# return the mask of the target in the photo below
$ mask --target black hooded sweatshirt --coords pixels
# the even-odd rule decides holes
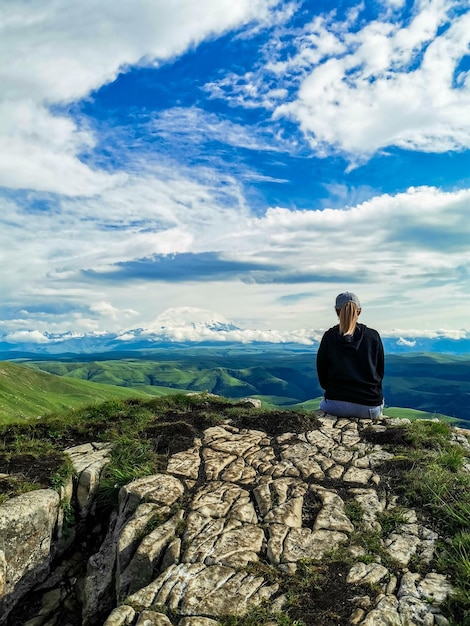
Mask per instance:
[[[325,399],[346,401],[369,406],[378,406],[383,402],[382,383],[384,372],[384,353],[383,346],[379,333],[375,330],[358,323],[353,335],[340,335],[338,324],[324,333],[317,354],[317,371],[320,385],[325,390]]]

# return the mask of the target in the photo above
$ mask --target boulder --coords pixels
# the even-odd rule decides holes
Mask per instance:
[[[42,489],[20,495],[9,500],[0,506],[0,623],[4,623],[12,607],[36,584],[43,581],[49,573],[52,556],[52,542],[59,511],[59,494],[52,489]]]

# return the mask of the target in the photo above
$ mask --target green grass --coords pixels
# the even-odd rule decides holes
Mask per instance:
[[[410,408],[396,407],[386,407],[383,413],[392,418],[406,418],[411,420],[422,419],[437,419],[451,423],[454,423],[458,421],[457,419],[440,413],[422,411]]]
[[[100,384],[78,379],[72,379],[53,375],[9,362],[0,362],[0,424],[11,423],[26,419],[35,418],[46,413],[59,411],[86,406],[92,403],[99,403],[111,399],[121,399],[133,397],[148,397],[144,390]]]
[[[361,504],[354,500],[350,500],[345,503],[345,514],[355,526],[361,524],[363,518],[364,512]]]
[[[466,454],[465,450],[452,441],[452,431],[450,425],[444,422],[416,421],[405,428],[407,445],[394,446],[397,462],[393,459],[383,465],[387,474],[387,468],[406,467],[403,471],[391,471],[392,481],[403,505],[414,507],[421,512],[425,523],[435,529],[442,539],[437,555],[437,561],[440,571],[449,575],[456,588],[456,594],[450,598],[448,609],[455,625],[470,626],[470,538],[468,530],[470,526],[470,474],[462,468]],[[400,519],[388,519],[387,524],[399,524]],[[402,465],[408,460],[408,465]],[[385,521],[380,519],[381,524]]]
[[[264,424],[266,428],[275,427],[277,421],[287,420],[292,429],[303,428],[305,424],[314,425],[314,420],[297,413],[287,412],[274,414],[269,410],[254,410],[222,398],[202,393],[197,395],[171,394],[157,398],[132,398],[124,400],[113,400],[73,410],[48,414],[37,420],[25,420],[0,425],[0,472],[15,474],[15,479],[11,484],[0,480],[0,491],[4,499],[22,492],[26,483],[31,490],[31,482],[36,483],[38,488],[52,486],[58,489],[68,471],[67,458],[62,452],[65,448],[90,441],[109,442],[112,446],[111,462],[105,469],[100,489],[101,504],[110,504],[121,486],[136,478],[151,474],[165,466],[165,460],[168,455],[190,447],[195,437],[201,436],[203,430],[228,418],[240,424],[252,425],[254,421]]]
[[[307,411],[314,411],[319,409],[320,403],[322,399],[322,397],[321,396],[316,398],[307,400],[303,402],[297,403],[293,405],[290,405],[290,408],[303,409]]]
[[[97,497],[98,506],[105,507],[116,506],[119,489],[123,486],[136,479],[153,474],[164,467],[164,462],[156,451],[151,440],[137,438],[130,433],[117,436],[113,442],[113,447],[111,455],[111,461],[105,468],[101,477]]]
[[[381,526],[383,538],[391,533],[399,529],[402,524],[406,523],[407,520],[403,510],[399,507],[394,509],[386,511],[377,515],[377,520]]]
[[[446,544],[442,545],[439,557],[438,564],[440,568],[445,571],[450,571],[457,586],[457,596],[454,600],[458,600],[468,603],[468,598],[470,595],[470,531],[463,531],[458,533]],[[468,610],[467,612],[467,621],[468,619]]]
[[[135,358],[84,362],[66,361],[39,361],[25,362],[20,365],[9,362],[2,363],[0,369],[0,424],[37,416],[49,412],[78,407],[113,398],[156,396],[192,391],[207,391],[227,397],[236,398],[249,396],[259,398],[264,408],[281,407],[294,410],[313,411],[318,409],[321,398],[317,393],[316,375],[313,368],[313,362],[309,364],[310,370],[306,370],[300,356],[283,359],[282,363],[267,363],[259,357],[233,358],[232,367],[225,367],[225,359],[212,357],[199,359],[153,361]],[[456,419],[439,413],[393,407],[387,407],[384,412],[391,417],[415,419],[436,417],[442,420],[452,422]],[[416,387],[428,388],[416,379],[396,378],[409,395],[416,394]],[[256,363],[251,367],[239,367],[245,361]],[[314,394],[314,398],[303,399]]]
[[[317,401],[322,392],[318,384],[315,365],[315,355],[311,352],[297,354],[267,353],[254,353],[246,346],[243,351],[222,355],[221,350],[161,351],[152,356],[147,354],[139,358],[129,358],[124,353],[119,357],[107,355],[95,360],[81,356],[62,361],[50,360],[25,361],[23,365],[65,377],[136,388],[153,394],[149,387],[169,388],[182,390],[207,391],[231,398],[250,396],[264,397],[269,404],[288,407],[305,406],[306,410],[317,409]],[[470,393],[470,358],[441,355],[412,354],[408,355],[387,355],[384,395],[389,408],[385,412],[393,417],[438,417],[442,419],[460,419],[470,421],[470,406],[467,400]],[[410,411],[396,407],[413,407]]]
[[[143,385],[136,387],[128,387],[128,389],[135,389],[139,391],[137,392],[143,392],[149,396],[161,397],[161,396],[182,394],[180,393],[184,392],[189,391],[184,389],[168,387],[153,385]],[[136,397],[141,397],[141,393],[140,394]]]

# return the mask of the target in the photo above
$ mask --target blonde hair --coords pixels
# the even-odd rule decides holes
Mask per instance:
[[[339,311],[337,310],[339,317],[339,330],[341,335],[352,335],[355,330],[358,317],[361,310],[354,302],[350,301],[345,303]]]

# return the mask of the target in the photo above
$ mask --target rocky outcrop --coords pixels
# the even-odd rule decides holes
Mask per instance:
[[[363,438],[363,429],[382,430],[396,423],[386,418],[376,423],[322,416],[316,429],[303,433],[286,433],[275,436],[259,430],[237,428],[228,423],[207,429],[190,449],[169,456],[166,471],[135,481],[120,489],[118,510],[113,514],[102,546],[89,560],[86,574],[79,584],[83,626],[106,625],[216,626],[222,616],[241,615],[268,601],[273,611],[281,611],[287,600],[281,583],[266,573],[270,568],[287,577],[294,576],[304,560],[327,561],[335,550],[346,556],[347,572],[341,583],[351,609],[344,624],[413,626],[444,626],[448,623],[439,608],[453,590],[445,577],[433,571],[430,565],[438,535],[420,521],[414,509],[400,509],[400,522],[388,533],[380,526],[383,515],[397,511],[396,497],[385,489],[379,467],[393,455]],[[4,598],[13,598],[13,589],[23,594],[26,588],[45,577],[60,497],[52,491],[47,495],[37,492],[16,498],[0,507],[0,538],[13,543],[0,556],[0,577]],[[104,446],[79,447],[69,452],[79,473],[75,492],[81,518],[87,515],[93,505],[93,494],[109,450]],[[31,541],[26,551],[12,542],[26,531],[18,527],[21,506],[32,511],[34,498],[44,498],[37,516],[41,523],[31,520]],[[351,510],[361,510],[363,527],[380,538],[380,550],[372,557],[358,541]],[[52,626],[58,607],[48,610],[46,601],[28,626]],[[13,555],[22,555],[18,568],[13,570]]]
[[[31,589],[44,582],[49,575],[54,560],[68,549],[73,542],[75,534],[74,528],[66,519],[66,511],[76,507],[79,518],[85,519],[90,510],[102,470],[109,460],[110,447],[92,443],[66,449],[71,459],[75,475],[75,481],[70,478],[59,490],[45,489],[30,492],[8,500],[0,506],[0,625],[5,623],[11,610]],[[57,606],[65,598],[59,593],[57,600]],[[52,597],[47,597],[46,602],[51,606]],[[52,604],[52,611],[56,605]]]
[[[99,486],[100,479],[103,469],[108,462],[111,449],[107,444],[96,443],[89,443],[69,448],[65,451],[70,457],[76,477],[75,503],[78,509],[79,516],[82,520],[86,518],[94,501],[94,496]]]
[[[374,528],[380,527],[376,514],[393,509],[394,502],[378,491],[381,479],[374,469],[390,455],[377,446],[363,442],[360,431],[371,423],[335,419],[322,417],[320,429],[298,435],[290,433],[270,438],[264,432],[238,429],[228,426],[209,428],[191,450],[176,454],[169,459],[166,478],[170,486],[175,476],[192,496],[189,504],[179,512],[178,523],[184,519],[184,530],[178,540],[163,525],[143,539],[135,553],[138,563],[142,563],[142,553],[150,554],[149,545],[159,545],[152,558],[135,578],[129,574],[130,565],[121,572],[117,567],[117,596],[125,602],[109,616],[105,625],[135,623],[152,607],[161,606],[178,618],[171,623],[181,625],[185,618],[216,619],[222,615],[243,614],[268,599],[280,609],[284,599],[279,596],[279,587],[246,566],[264,562],[293,575],[302,559],[322,560],[326,554],[341,546],[358,552],[352,540],[354,527],[345,511],[346,502],[356,501],[366,511],[367,523]],[[402,573],[400,580],[380,562],[357,562],[350,569],[346,582],[352,589],[358,585],[377,585],[381,593],[365,609],[363,597],[351,611],[351,624],[445,624],[437,606],[450,594],[450,586],[443,576],[431,572],[425,576],[407,571],[412,557],[422,566],[430,563],[437,534],[418,523],[415,512],[409,510],[400,528],[385,538],[384,549],[397,563]],[[145,494],[135,513],[122,527],[135,526],[151,495]],[[174,526],[174,515],[165,523]],[[164,618],[154,611],[154,620]]]
[[[59,496],[57,492],[50,489],[44,489],[21,495],[6,502],[0,508],[0,592],[2,599],[2,611],[5,616],[11,608],[27,591],[39,581],[43,580],[48,573],[52,550],[52,536],[57,523],[59,507]]]

